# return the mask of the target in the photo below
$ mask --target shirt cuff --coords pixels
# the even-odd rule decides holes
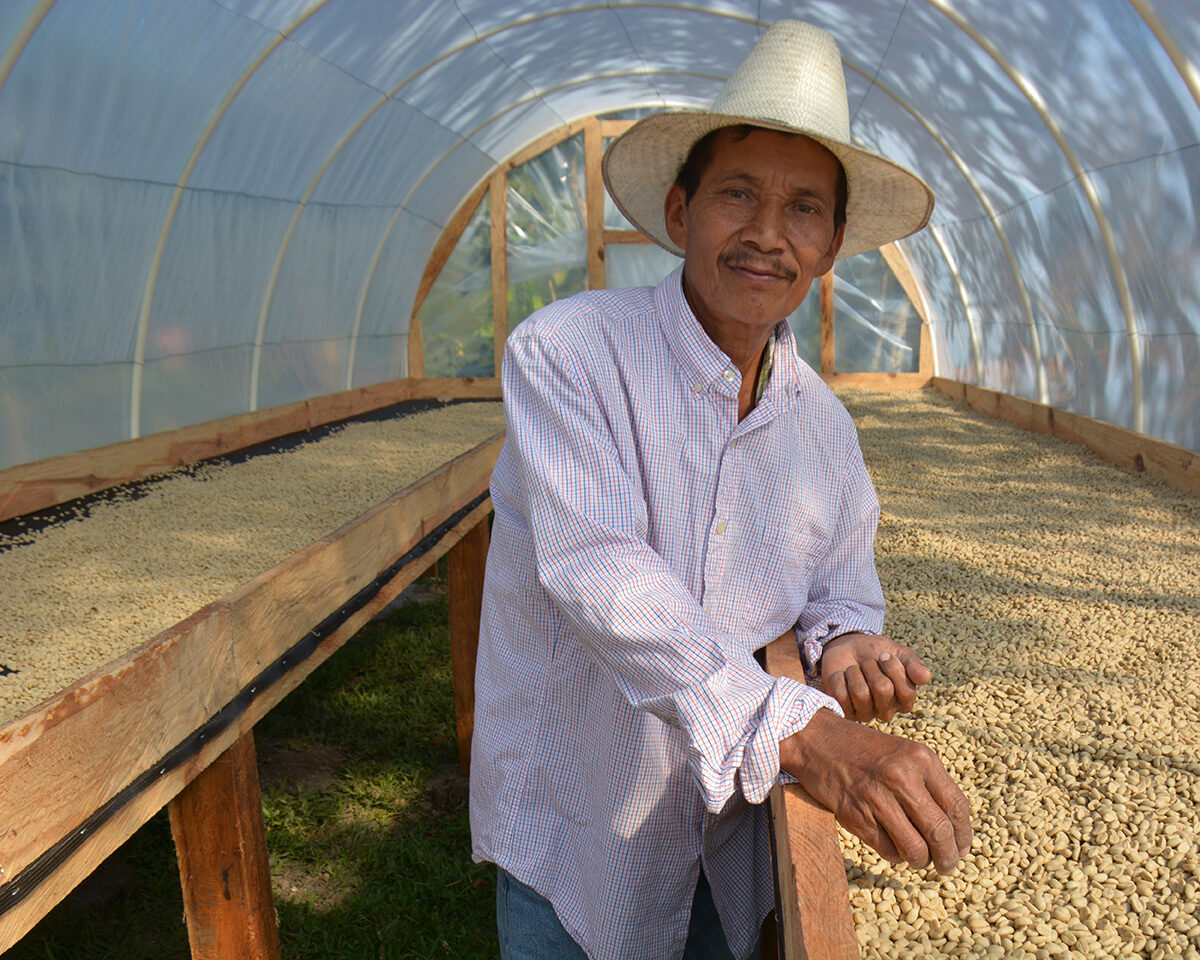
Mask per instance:
[[[836,700],[820,691],[789,678],[777,678],[777,689],[772,696],[777,699],[778,720],[774,723],[762,723],[748,745],[740,774],[742,792],[749,803],[762,803],[777,782],[790,782],[794,779],[781,770],[779,764],[779,741],[803,729],[820,708],[828,708],[841,717],[845,715]]]
[[[870,634],[878,634],[882,628],[864,618],[849,615],[844,621],[824,620],[813,625],[804,630],[796,629],[806,676],[810,684],[823,690],[820,674],[820,661],[825,645],[837,637],[848,633],[859,632]]]

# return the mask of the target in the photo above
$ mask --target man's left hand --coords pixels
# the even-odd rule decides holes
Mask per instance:
[[[877,718],[887,722],[898,712],[912,711],[918,687],[931,681],[931,672],[914,650],[886,636],[850,632],[836,638],[825,645],[820,662],[820,673],[825,692],[837,700],[847,718],[864,722]]]

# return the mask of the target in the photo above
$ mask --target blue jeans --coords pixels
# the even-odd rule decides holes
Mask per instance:
[[[586,960],[586,954],[566,931],[549,901],[502,869],[497,868],[497,922],[501,960]],[[693,903],[683,960],[735,960],[729,949],[705,876],[701,872]],[[755,960],[759,954],[756,950],[748,960]]]

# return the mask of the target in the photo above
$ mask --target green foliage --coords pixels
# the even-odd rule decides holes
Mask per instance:
[[[457,773],[446,604],[443,598],[422,606],[411,604],[365,628],[267,716],[255,730],[264,777],[264,813],[283,953],[290,960],[400,960],[467,956],[496,957],[493,867],[471,863],[465,782]],[[139,831],[116,855],[126,875],[124,890],[100,905],[64,903],[4,956],[7,960],[184,960],[189,956],[175,856],[164,811]],[[323,784],[304,783],[304,769],[293,784],[272,774],[271,755],[321,757],[327,769]]]

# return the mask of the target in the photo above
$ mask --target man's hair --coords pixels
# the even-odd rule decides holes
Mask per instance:
[[[687,202],[691,201],[711,160],[717,136],[724,131],[730,130],[734,141],[741,141],[756,130],[764,129],[748,123],[718,128],[709,132],[697,141],[690,150],[676,177],[675,184],[683,189]],[[845,222],[848,194],[848,186],[844,169],[839,159],[834,216],[835,231]],[[783,133],[787,136],[802,136],[782,131],[771,131]]]

